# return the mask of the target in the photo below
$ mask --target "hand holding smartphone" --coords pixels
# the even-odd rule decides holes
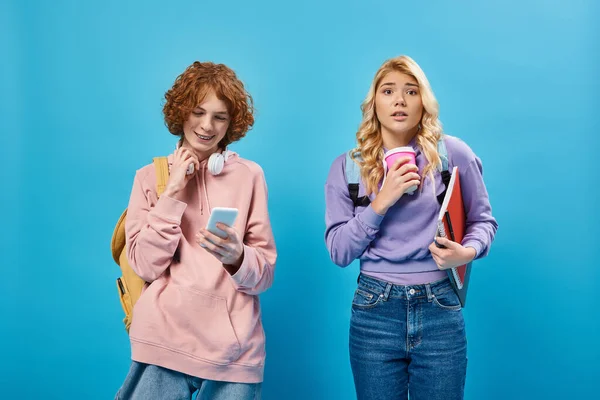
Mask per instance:
[[[231,227],[232,227],[236,219],[238,213],[238,209],[234,208],[220,207],[214,207],[209,218],[206,228],[208,231],[218,236],[223,238],[227,237],[227,234],[216,226],[218,222]]]

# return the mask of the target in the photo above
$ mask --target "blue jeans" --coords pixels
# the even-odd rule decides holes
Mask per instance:
[[[132,365],[123,385],[116,395],[115,400],[190,400],[195,392],[199,391],[197,399],[208,400],[261,400],[261,384],[252,384],[212,381],[194,377],[158,366],[140,363],[132,361]]]
[[[448,279],[428,284],[409,286],[399,286],[360,274],[357,291],[353,300],[349,343],[351,364],[358,400],[407,399],[410,391],[410,400],[448,400],[463,399],[467,362],[467,346],[463,316],[459,300]]]

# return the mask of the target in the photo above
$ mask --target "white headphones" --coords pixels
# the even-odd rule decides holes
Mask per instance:
[[[214,176],[218,175],[222,172],[225,163],[228,159],[232,152],[226,149],[223,153],[213,153],[209,158],[207,166],[210,173]]]
[[[218,152],[211,154],[208,160],[207,167],[208,171],[214,176],[218,175],[222,172],[225,163],[233,152],[228,150],[224,150],[222,154]],[[187,173],[188,175],[193,173],[193,164],[189,165]],[[177,150],[181,145],[181,141],[178,141],[176,148]]]

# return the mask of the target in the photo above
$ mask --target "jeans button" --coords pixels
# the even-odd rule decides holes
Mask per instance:
[[[414,288],[411,288],[409,292],[410,295],[414,295],[415,293],[415,292]]]

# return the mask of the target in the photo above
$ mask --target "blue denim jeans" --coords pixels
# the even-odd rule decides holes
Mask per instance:
[[[197,400],[261,400],[261,384],[252,384],[212,381],[194,377],[158,366],[140,363],[132,361],[132,365],[123,385],[116,395],[115,400],[190,400],[195,392],[199,391]]]
[[[463,315],[459,300],[448,279],[428,284],[409,286],[395,285],[361,274],[353,300],[349,343],[351,364],[358,400],[407,399],[410,392],[410,400],[453,400],[463,399],[467,362],[467,345]]]

